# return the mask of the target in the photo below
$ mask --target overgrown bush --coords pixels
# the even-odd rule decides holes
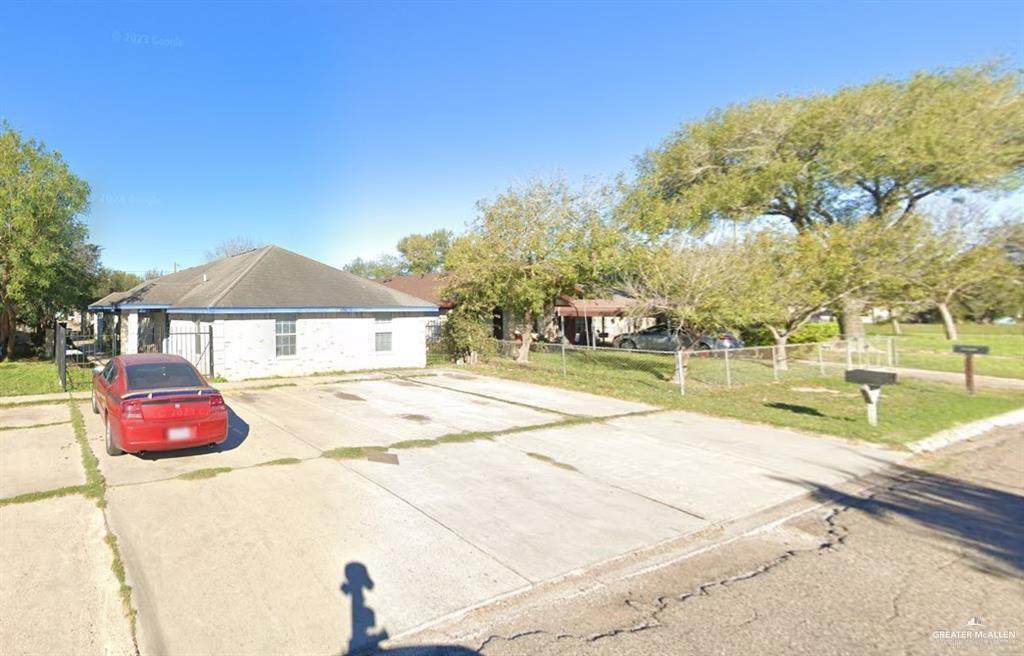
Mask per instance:
[[[793,333],[788,340],[789,344],[813,343],[827,341],[838,337],[840,333],[838,324],[834,322],[814,323],[806,324]],[[741,337],[747,346],[765,346],[774,344],[774,340],[768,329],[762,326],[753,326],[745,328],[740,331]]]
[[[467,309],[457,307],[448,314],[442,326],[441,337],[439,347],[453,361],[461,358],[465,358],[472,353],[482,356],[491,355],[494,350],[494,342],[491,325],[486,319]]]

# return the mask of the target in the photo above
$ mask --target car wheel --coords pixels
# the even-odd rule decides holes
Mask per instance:
[[[631,350],[636,349],[636,344],[632,340],[623,340],[620,344],[620,348],[627,350]]]
[[[122,455],[124,452],[116,447],[113,441],[110,425],[110,421],[108,417],[105,422],[105,441],[106,453],[111,456],[115,456]]]
[[[99,414],[100,411],[97,403],[95,395],[95,390],[91,394],[91,404],[92,410],[94,414]]]

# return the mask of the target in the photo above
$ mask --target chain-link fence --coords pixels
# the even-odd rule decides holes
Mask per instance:
[[[778,346],[766,346],[732,349],[683,351],[658,351],[581,346],[566,343],[534,342],[530,344],[526,367],[548,375],[597,382],[604,386],[616,380],[624,384],[674,384],[682,395],[689,390],[724,389],[762,383],[841,376],[846,369],[890,367],[898,364],[893,340],[868,340],[864,339]],[[492,359],[499,364],[518,360],[523,344],[518,341],[496,340],[493,354],[481,354],[482,359]],[[432,364],[442,364],[447,360],[444,353],[436,350],[431,357]]]

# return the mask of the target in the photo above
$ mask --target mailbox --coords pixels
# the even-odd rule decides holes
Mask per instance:
[[[964,355],[964,364],[965,384],[969,394],[974,395],[975,391],[974,370],[974,366],[973,361],[974,355],[988,355],[990,350],[989,346],[977,345],[955,344],[952,352]]]
[[[884,385],[891,385],[897,383],[897,373],[891,372],[862,369],[854,369],[845,372],[845,382],[853,383],[875,387],[880,387]]]
[[[897,373],[884,371],[863,369],[853,369],[845,372],[845,381],[861,385],[861,393],[865,403],[868,423],[872,426],[877,426],[878,420],[878,407],[881,395],[882,386],[897,384]]]

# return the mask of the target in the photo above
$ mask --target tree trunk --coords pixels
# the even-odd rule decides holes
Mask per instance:
[[[943,302],[937,303],[937,308],[942,318],[945,332],[947,340],[954,340],[958,339],[957,327],[950,311],[947,303]]]
[[[863,339],[865,336],[865,332],[862,319],[862,315],[865,308],[865,300],[848,298],[843,301],[840,311],[840,322],[842,337],[847,340],[856,339]]]
[[[523,319],[523,327],[521,331],[522,339],[516,362],[521,363],[528,363],[529,350],[532,342],[532,334],[533,330],[532,315],[526,312]]]
[[[899,319],[894,316],[890,319],[892,328],[894,335],[898,336],[902,335],[901,326]]]
[[[781,331],[772,325],[768,325],[767,327],[774,340],[774,346],[772,354],[774,367],[780,370],[787,370],[788,366],[786,350],[786,346],[788,338],[793,329]]]
[[[0,360],[13,360],[16,341],[16,334],[13,305],[9,302],[4,302],[3,307],[0,307],[0,342],[6,347],[0,350]]]
[[[776,359],[778,370],[788,370],[787,344],[789,335],[789,333],[783,334],[778,334],[773,331],[773,335],[775,343],[775,351],[774,356]]]

